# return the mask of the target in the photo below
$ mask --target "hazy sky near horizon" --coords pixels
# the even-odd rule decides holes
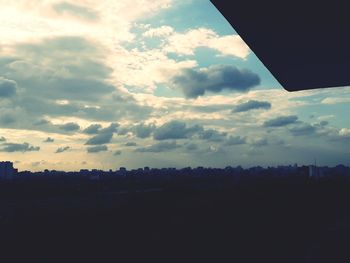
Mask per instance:
[[[96,1],[88,0],[61,1],[53,0],[22,0],[8,1],[0,0],[0,160],[14,161],[16,168],[34,170],[52,169],[73,170],[92,168],[113,169],[122,166],[133,168],[146,166],[163,167],[210,166],[214,167],[292,164],[309,164],[315,161],[323,165],[350,164],[350,88],[316,90],[291,93],[285,91],[210,2],[206,0],[117,0]]]

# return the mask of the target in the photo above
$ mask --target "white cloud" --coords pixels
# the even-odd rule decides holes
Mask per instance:
[[[75,18],[71,13],[57,12],[54,7],[63,1],[51,0],[42,1],[40,0],[20,0],[14,1],[0,0],[0,33],[2,37],[0,43],[4,51],[5,47],[19,41],[38,40],[36,39],[66,35],[85,36],[92,38],[96,38],[111,48],[117,43],[124,41],[131,41],[135,36],[129,31],[134,22],[141,18],[153,15],[163,9],[170,7],[173,0],[138,0],[134,1],[122,0],[116,1],[112,0],[98,1],[86,0],[64,1],[68,4],[85,8],[88,12],[96,14],[97,19],[89,21],[82,19],[78,14]]]
[[[342,128],[339,132],[339,135],[345,137],[349,137],[350,135],[350,129],[346,128]]]
[[[327,98],[322,100],[322,104],[332,105],[342,103],[350,103],[350,97],[329,97],[331,98]]]
[[[157,84],[166,82],[178,72],[182,69],[195,67],[198,63],[194,60],[190,60],[186,59],[182,61],[177,61],[170,58],[160,50],[156,49],[152,50],[142,51],[135,49],[129,51],[121,47],[119,50],[115,52],[115,56],[109,58],[109,63],[114,70],[113,75],[113,81],[118,85],[126,85],[134,87],[138,91],[146,93],[152,93],[156,87]]]
[[[174,30],[172,27],[168,26],[163,26],[156,28],[152,28],[143,33],[143,36],[146,37],[165,37],[170,35],[173,34]]]
[[[207,47],[213,49],[217,51],[222,55],[232,56],[237,57],[242,59],[246,59],[250,52],[249,48],[241,38],[240,36],[236,35],[220,36],[212,30],[207,28],[199,28],[190,30],[185,33],[175,33],[169,36],[167,40],[168,45],[165,45],[164,50],[167,52],[172,52],[183,55],[193,55],[196,49],[200,47]]]

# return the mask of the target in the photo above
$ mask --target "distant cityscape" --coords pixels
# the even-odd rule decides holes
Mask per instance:
[[[237,179],[246,176],[269,176],[273,177],[298,176],[304,176],[315,179],[320,178],[324,178],[334,176],[350,176],[350,167],[342,165],[338,165],[334,167],[312,165],[306,166],[298,166],[298,164],[264,168],[260,166],[253,167],[245,169],[240,166],[235,167],[229,166],[224,168],[186,167],[181,169],[173,168],[153,168],[147,167],[129,170],[125,167],[121,167],[114,170],[111,169],[107,171],[95,169],[90,170],[86,169],[82,169],[79,171],[75,171],[69,172],[53,170],[46,170],[38,172],[24,171],[19,171],[15,168],[13,163],[9,161],[0,162],[0,179],[3,180],[26,179],[30,178],[71,177],[83,177],[93,181],[96,181],[110,178],[137,177],[141,177],[145,176],[150,177],[156,177],[173,178],[186,176],[189,177],[201,177],[224,176],[231,176],[237,178]]]
[[[241,167],[209,168],[202,167],[170,168],[153,168],[147,167],[129,170],[123,167],[108,171],[83,169],[75,172],[48,170],[40,172],[18,171],[12,162],[0,162],[0,231],[3,239],[12,241],[10,248],[24,247],[30,252],[48,253],[43,262],[52,262],[52,256],[60,255],[63,246],[67,251],[78,251],[77,262],[82,257],[89,258],[88,251],[99,252],[95,262],[101,262],[100,255],[108,255],[107,262],[114,257],[131,259],[121,262],[144,262],[149,252],[159,254],[165,262],[207,262],[208,253],[213,262],[243,262],[260,262],[262,253],[271,262],[301,263],[322,262],[350,262],[339,260],[348,256],[348,247],[342,245],[350,243],[350,206],[350,167],[340,165],[333,167],[320,167],[316,165],[289,165],[265,168],[258,166],[245,169]],[[328,255],[338,259],[322,261],[317,259]],[[195,251],[189,261],[186,251]],[[179,250],[181,255],[175,261],[167,260],[178,255]]]

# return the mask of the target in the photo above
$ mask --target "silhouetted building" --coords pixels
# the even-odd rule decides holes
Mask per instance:
[[[13,179],[13,178],[17,172],[17,169],[14,169],[13,164],[12,162],[7,161],[5,162],[0,162],[0,179],[10,180]]]
[[[119,172],[120,175],[125,176],[127,175],[127,169],[124,167],[120,167]]]
[[[309,168],[309,177],[312,178],[317,179],[323,177],[323,172],[321,168],[316,166],[317,165],[310,165]]]

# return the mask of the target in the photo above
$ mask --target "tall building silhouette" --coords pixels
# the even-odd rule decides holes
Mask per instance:
[[[16,175],[17,171],[17,169],[14,169],[13,164],[12,162],[6,161],[4,162],[0,162],[0,179],[11,180]]]

